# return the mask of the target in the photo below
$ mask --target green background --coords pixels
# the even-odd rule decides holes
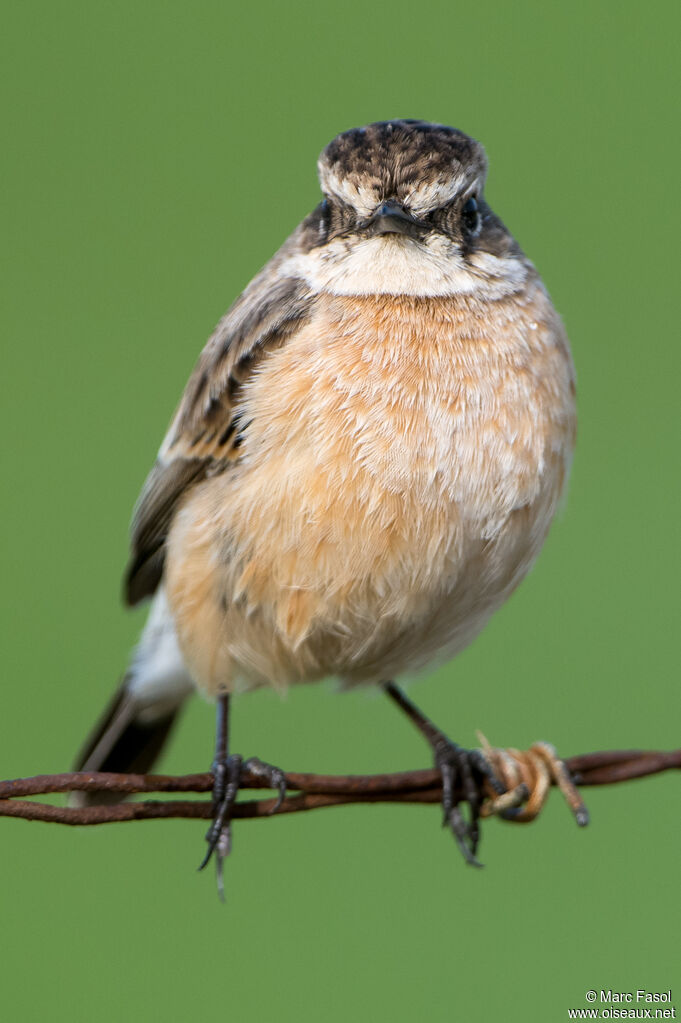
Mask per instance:
[[[124,613],[118,599],[130,511],[194,360],[218,317],[317,199],[315,159],[336,132],[372,120],[408,116],[454,123],[484,142],[492,165],[487,196],[539,268],[569,329],[578,371],[580,432],[569,498],[535,571],[471,649],[412,689],[416,701],[457,740],[470,744],[481,727],[495,744],[523,746],[545,737],[566,754],[602,748],[678,746],[679,404],[678,286],[679,134],[675,102],[678,20],[673,3],[366,3],[69,2],[3,3],[0,48],[2,76],[2,652],[1,777],[64,770],[125,665],[144,615]],[[466,869],[432,807],[357,807],[237,826],[225,907],[218,902],[211,873],[198,875],[205,826],[180,820],[85,830],[1,820],[1,1016],[7,1020],[419,1021],[555,1021],[584,1006],[587,988],[675,990],[679,1006],[679,778],[670,775],[587,793],[593,825],[580,832],[557,797],[530,829],[490,822],[483,833],[483,872]],[[340,694],[325,684],[279,696],[265,691],[236,702],[234,747],[294,770],[369,772],[428,765],[427,750],[405,720],[376,693]],[[197,698],[186,715],[162,766],[172,773],[206,769],[212,757],[213,710]]]

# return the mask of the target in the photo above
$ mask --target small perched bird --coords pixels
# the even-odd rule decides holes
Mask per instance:
[[[230,694],[265,685],[281,688],[334,675],[346,686],[380,684],[429,740],[443,777],[444,815],[468,861],[475,862],[478,808],[474,778],[492,774],[482,754],[460,748],[433,725],[395,685],[395,678],[452,657],[472,640],[525,576],[544,542],[566,482],[575,438],[575,375],[564,328],[534,267],[483,197],[487,162],[481,145],[457,129],[415,120],[396,120],[343,132],[322,151],[318,166],[323,198],[229,309],[199,358],[135,508],[125,592],[129,605],[152,598],[148,622],[122,686],[80,758],[79,769],[146,772],[158,755],[182,704],[195,687],[219,703],[213,821],[206,860],[217,851],[218,869],[228,846],[230,814],[244,765],[227,751]],[[278,769],[254,760],[247,763],[283,795],[286,782]],[[462,784],[470,806],[466,819],[453,801],[454,784]],[[85,800],[104,801],[105,793],[90,794]]]

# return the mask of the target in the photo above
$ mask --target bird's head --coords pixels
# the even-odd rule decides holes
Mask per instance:
[[[321,153],[317,167],[324,199],[303,223],[302,242],[308,256],[308,277],[317,285],[342,294],[383,293],[423,295],[443,295],[475,291],[485,279],[507,290],[526,277],[528,264],[514,240],[483,198],[487,164],[483,146],[457,129],[417,120],[395,120],[353,129],[336,136]]]

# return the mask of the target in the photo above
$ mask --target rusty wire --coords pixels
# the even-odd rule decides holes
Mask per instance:
[[[504,819],[521,822],[535,819],[553,785],[561,788],[578,823],[586,824],[585,810],[574,786],[608,785],[681,768],[681,749],[669,752],[633,750],[605,751],[579,755],[560,761],[547,743],[537,743],[528,751],[492,749],[483,739],[483,748],[510,791],[505,796],[494,799],[488,790],[481,791],[484,817],[496,814]],[[0,815],[70,825],[89,825],[138,820],[178,818],[211,819],[213,812],[211,800],[149,800],[102,806],[70,807],[36,802],[26,797],[68,792],[105,790],[126,795],[158,793],[211,793],[214,777],[209,773],[174,776],[78,772],[0,781]],[[287,789],[294,793],[286,797],[275,816],[353,803],[388,802],[437,805],[442,799],[441,776],[435,768],[369,776],[307,774],[294,772],[286,773]],[[236,803],[231,816],[241,819],[261,818],[271,814],[275,799],[254,799]],[[241,788],[256,789],[265,787],[261,778],[245,775]]]

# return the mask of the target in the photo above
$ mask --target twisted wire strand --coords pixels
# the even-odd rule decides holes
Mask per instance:
[[[536,818],[553,784],[561,789],[579,824],[589,819],[575,786],[615,784],[681,768],[681,749],[669,751],[633,750],[600,751],[576,755],[561,761],[547,743],[537,743],[524,753],[513,749],[493,749],[485,739],[480,741],[509,791],[500,797],[481,783],[482,815],[525,823]],[[77,772],[0,781],[0,816],[80,826],[139,820],[178,818],[211,819],[213,811],[211,800],[151,800],[84,807],[59,806],[33,801],[29,798],[54,793],[107,790],[124,796],[139,793],[212,793],[213,776],[208,772],[178,776]],[[394,802],[416,804],[439,804],[442,798],[442,780],[438,770],[431,768],[376,775],[328,775],[286,772],[286,782],[290,793],[274,816],[353,803]],[[269,815],[276,801],[267,798],[239,801],[234,808],[234,818],[261,819]],[[263,778],[245,776],[243,788],[263,789]]]

